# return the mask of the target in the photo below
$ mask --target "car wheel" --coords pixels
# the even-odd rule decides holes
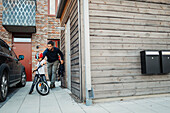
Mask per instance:
[[[0,100],[1,102],[6,100],[7,95],[8,91],[8,81],[7,74],[8,76],[7,72],[4,71],[2,74],[2,76],[0,78]]]
[[[21,74],[21,78],[20,83],[16,84],[20,87],[24,87],[26,84],[26,73],[24,69]]]

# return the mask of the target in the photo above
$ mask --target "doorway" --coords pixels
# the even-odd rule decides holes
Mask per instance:
[[[56,47],[60,49],[60,39],[48,39],[48,42],[51,41],[55,42],[54,43],[54,47]]]
[[[27,77],[27,81],[32,81],[32,46],[31,39],[31,35],[25,35],[21,34],[23,35],[13,35],[13,43],[12,47],[14,51],[16,54],[17,55],[24,55],[24,60],[20,61],[21,62],[24,67],[25,65],[25,69]]]
[[[65,51],[66,57],[66,75],[67,79],[66,77],[67,81],[67,87],[70,91],[71,89],[71,60],[70,45],[70,19],[68,19],[67,23],[65,27],[66,27],[65,30],[65,42],[66,50],[65,48],[66,53]]]

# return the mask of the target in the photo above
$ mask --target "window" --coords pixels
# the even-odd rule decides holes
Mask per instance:
[[[4,41],[0,40],[0,47],[1,51],[2,51],[7,54],[10,55],[11,48],[7,45]]]
[[[58,5],[59,5],[61,0],[58,0]]]
[[[54,47],[56,47],[60,49],[60,40],[58,39],[49,39],[48,42],[51,41],[55,42],[54,43]]]
[[[31,42],[31,38],[18,38],[14,37],[14,42]]]
[[[58,0],[47,0],[49,1],[48,4],[49,9],[48,7],[49,10],[48,12],[49,14],[50,15],[56,15],[57,9]]]
[[[15,33],[14,35],[13,33],[13,40],[14,44],[16,42],[26,42],[30,43],[31,41],[32,34],[28,34],[24,33],[19,34]]]

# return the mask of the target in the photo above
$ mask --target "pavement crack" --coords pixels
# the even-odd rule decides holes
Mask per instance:
[[[25,101],[26,97],[28,94],[26,94],[18,110],[17,109],[17,113],[19,113],[20,110],[22,105],[23,105],[24,101]]]
[[[140,106],[141,106],[145,107],[152,111],[156,113],[158,113],[158,112],[154,110],[149,107],[142,104],[141,103]],[[134,101],[134,103],[138,104],[139,105],[139,104],[138,102]]]
[[[86,113],[87,113],[81,106],[77,103],[78,106]]]
[[[146,100],[148,101],[156,104],[165,108],[170,107],[168,105],[164,105],[151,100]]]
[[[62,113],[63,113],[58,101],[57,97],[56,96],[52,91],[51,89],[51,91],[53,94],[56,100],[58,105],[61,112]]]
[[[106,112],[111,113],[110,111],[109,111],[104,107],[99,104],[97,105],[99,106],[105,110]]]
[[[41,107],[40,109],[41,103],[41,96],[39,94],[39,113],[40,113]]]
[[[124,108],[132,113],[136,113],[134,112],[130,109],[124,105],[123,105],[119,103],[118,104]]]

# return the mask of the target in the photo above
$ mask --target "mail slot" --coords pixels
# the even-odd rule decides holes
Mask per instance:
[[[142,74],[159,74],[161,73],[160,62],[160,58],[159,51],[142,51],[140,52],[141,60],[141,70]]]
[[[162,50],[164,51],[160,51],[160,55],[161,65],[161,72],[164,73],[170,73],[170,51],[166,50]]]

